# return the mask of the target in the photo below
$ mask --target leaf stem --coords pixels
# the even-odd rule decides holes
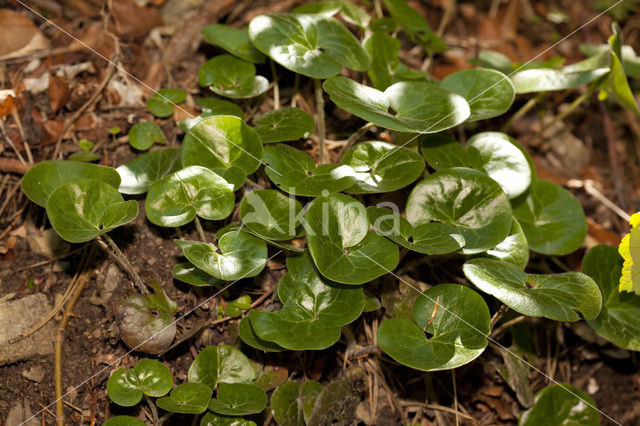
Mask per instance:
[[[314,79],[315,89],[316,104],[317,116],[317,122],[319,145],[320,152],[319,155],[319,164],[326,164],[325,141],[326,133],[325,122],[324,101],[322,83],[320,79]]]
[[[196,214],[195,219],[195,225],[201,240],[206,243],[206,238],[200,221],[198,216]]]
[[[455,369],[451,369],[451,373],[453,386],[454,408],[455,412],[455,416],[456,426],[459,426],[458,411],[458,402],[457,395],[456,382]]]
[[[498,310],[496,312],[491,319],[490,324],[490,328],[493,329],[494,327],[506,312],[509,308],[506,304],[502,304]]]
[[[154,421],[154,425],[159,425],[159,421],[158,412],[156,407],[154,403],[148,395],[144,394],[145,400],[147,403],[152,413],[153,421]]]
[[[111,238],[106,233],[96,238],[101,248],[117,262],[123,270],[127,272],[140,292],[143,294],[148,294],[149,292],[146,286],[129,261]]]
[[[566,109],[556,116],[552,122],[545,127],[549,128],[553,128],[557,123],[561,121],[577,108],[581,104],[588,98],[592,95],[596,89],[598,85],[592,83],[586,91],[572,102]]]
[[[514,123],[520,119],[527,113],[539,102],[543,99],[546,93],[544,92],[540,92],[526,103],[519,109],[518,109],[501,129],[501,132],[505,133],[511,128]]]
[[[280,107],[280,100],[278,80],[278,75],[277,77],[275,62],[271,59],[269,60],[272,74],[273,84],[274,109],[274,110],[278,110]]]
[[[376,125],[372,123],[367,123],[362,126],[348,138],[346,142],[341,149],[338,155],[337,162],[340,162],[344,154],[370,129]]]

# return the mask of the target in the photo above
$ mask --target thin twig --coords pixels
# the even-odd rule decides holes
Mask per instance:
[[[337,162],[340,162],[343,156],[351,147],[356,142],[370,129],[376,125],[372,123],[367,123],[362,126],[348,138],[346,142],[342,147],[338,155]]]
[[[106,233],[96,238],[101,248],[117,262],[125,272],[127,272],[136,286],[142,294],[148,294],[149,292],[140,276],[137,273],[129,261],[111,238]]]
[[[437,30],[436,35],[441,38],[448,24],[455,6],[456,0],[448,0],[444,13]]]
[[[506,304],[502,304],[491,319],[490,324],[490,329],[492,329],[506,312],[509,308]]]
[[[16,272],[21,272],[25,270],[31,269],[53,263],[59,260],[70,256],[77,253],[86,247],[80,247],[65,254],[49,259],[42,261],[23,267],[16,270]]]
[[[456,426],[459,426],[458,411],[458,404],[457,393],[456,384],[455,369],[451,369],[451,374],[453,386],[454,409],[455,413],[455,418]]]
[[[599,201],[606,207],[615,213],[626,222],[630,222],[630,215],[626,212],[620,207],[603,195],[600,191],[595,188],[592,181],[588,179],[583,181],[575,179],[573,179],[567,182],[567,186],[574,188],[583,188],[587,194],[591,195]]]
[[[319,164],[326,164],[326,155],[324,143],[326,136],[325,120],[324,105],[324,95],[322,87],[322,83],[320,79],[314,79],[315,89],[316,107],[318,136],[319,142]]]
[[[512,327],[512,326],[524,321],[527,317],[523,315],[518,317],[517,317],[504,323],[499,327],[494,330],[491,334],[491,338],[494,340],[500,337],[508,328]]]
[[[152,415],[153,421],[156,426],[159,424],[159,420],[158,413],[156,406],[153,401],[149,396],[145,394],[144,396],[147,403],[152,413]]]
[[[23,166],[27,166],[28,163],[25,161],[20,152],[14,144],[13,142],[8,136],[5,130],[3,121],[0,121],[0,130],[2,133],[3,137],[7,143],[12,149],[16,155]]]

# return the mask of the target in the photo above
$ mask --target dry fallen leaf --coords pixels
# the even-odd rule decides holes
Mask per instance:
[[[0,32],[0,59],[5,59],[20,56],[38,50],[49,48],[49,42],[44,35],[42,35],[34,23],[29,18],[22,14],[9,9],[0,9],[0,28],[3,28]]]
[[[52,75],[49,81],[49,95],[51,106],[53,116],[56,114],[58,110],[65,106],[69,99],[70,95],[69,86],[67,82],[64,78]]]
[[[160,15],[155,9],[148,7],[140,7],[132,0],[114,0],[112,10],[115,23],[115,31],[118,35],[128,37],[140,37],[145,35],[154,27],[162,24],[162,19]]]

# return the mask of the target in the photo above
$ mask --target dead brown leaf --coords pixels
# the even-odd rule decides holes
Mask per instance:
[[[61,108],[65,106],[69,99],[70,95],[69,86],[67,82],[64,78],[53,75],[51,75],[49,82],[49,95],[53,117]]]
[[[38,50],[49,48],[49,41],[40,32],[34,23],[29,18],[22,14],[9,9],[0,9],[0,28],[3,28],[0,32],[0,59],[4,59],[23,55]]]
[[[153,8],[147,7],[140,7],[132,0],[114,0],[112,9],[115,25],[115,31],[117,35],[125,37],[132,37],[132,38],[145,36],[154,27],[162,24],[162,19],[158,12]]]

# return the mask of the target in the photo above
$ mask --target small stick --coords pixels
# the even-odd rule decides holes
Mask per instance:
[[[111,238],[106,233],[96,238],[101,248],[108,254],[115,259],[118,264],[127,272],[132,279],[134,283],[142,294],[148,294],[149,292],[146,287],[143,280],[142,280],[126,257]]]
[[[437,298],[434,306],[429,320],[423,329],[423,332],[426,332],[427,327],[432,323],[436,315],[439,305],[440,296],[437,297]]]
[[[523,315],[522,315],[506,322],[492,332],[491,337],[494,340],[501,336],[504,332],[505,331],[512,326],[524,321],[527,317]]]
[[[498,310],[491,319],[490,324],[490,328],[493,329],[493,328],[496,324],[507,311],[509,308],[506,304],[502,304]]]
[[[154,425],[158,425],[159,423],[158,411],[154,403],[148,395],[144,394],[145,400],[150,408],[152,414]]]
[[[441,38],[451,17],[453,11],[455,7],[456,0],[448,0],[444,13],[437,30],[436,35]]]
[[[372,123],[367,123],[362,126],[355,132],[349,137],[342,147],[338,155],[337,162],[340,162],[343,156],[366,132],[370,129],[376,125]]]
[[[315,89],[317,120],[317,124],[319,144],[319,164],[326,164],[326,155],[324,143],[326,136],[324,102],[322,84],[320,79],[314,79]]]
[[[570,187],[578,188],[582,187],[585,191],[587,193],[595,198],[599,201],[606,207],[615,213],[626,222],[630,222],[630,215],[606,197],[598,190],[594,186],[592,181],[588,179],[584,181],[573,179],[566,184]]]
[[[271,73],[272,71],[273,86],[274,108],[274,110],[278,110],[280,107],[279,84],[278,86],[278,75],[277,77],[275,62],[271,59],[270,58]]]
[[[4,123],[0,120],[0,130],[2,133],[3,137],[7,143],[12,149],[16,155],[23,166],[27,166],[28,164],[27,163],[22,156],[20,152],[14,144],[13,142],[8,136],[6,132],[4,127]]]
[[[455,412],[455,416],[456,426],[459,426],[458,411],[458,403],[456,385],[455,369],[451,369],[451,373],[453,386],[454,408]]]
[[[206,243],[206,238],[200,221],[197,215],[195,217],[195,224],[199,235],[201,239],[201,241]]]

